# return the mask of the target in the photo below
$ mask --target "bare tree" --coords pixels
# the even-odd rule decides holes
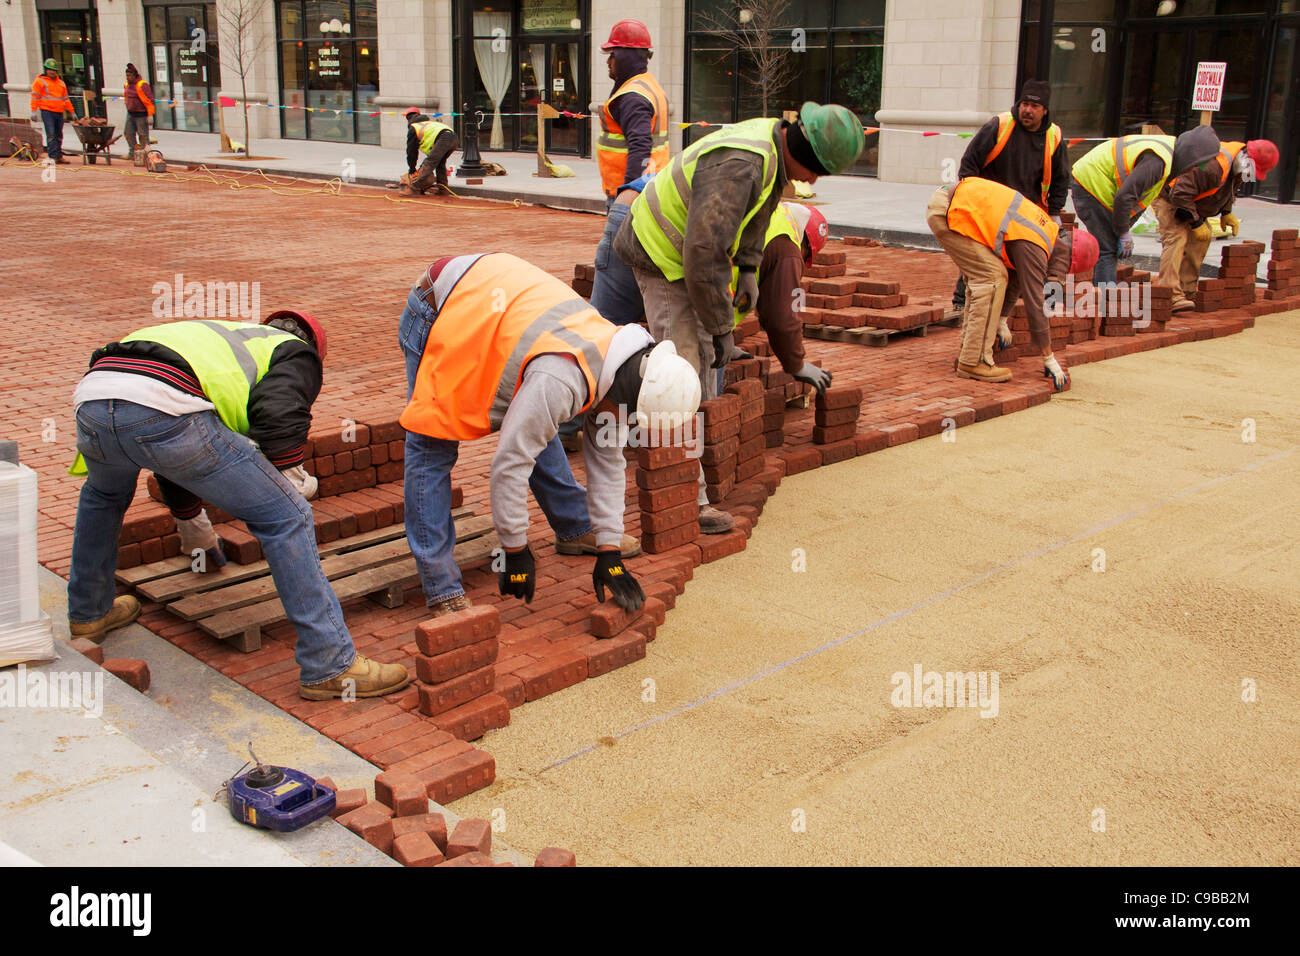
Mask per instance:
[[[795,53],[803,49],[803,31],[789,27],[789,0],[734,0],[725,11],[698,14],[700,25],[719,40],[751,59],[755,68],[754,72],[741,71],[741,78],[759,97],[764,118],[768,116],[769,100],[779,95],[799,73]]]
[[[252,158],[247,87],[247,78],[265,50],[269,37],[263,26],[263,18],[268,0],[222,0],[218,4],[218,16],[225,28],[226,35],[219,47],[224,65],[234,70],[239,76],[241,92],[241,103],[244,120],[244,141],[246,158]]]

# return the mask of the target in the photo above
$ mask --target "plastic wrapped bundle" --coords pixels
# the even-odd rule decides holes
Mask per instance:
[[[37,550],[37,474],[26,466],[0,461],[0,666],[31,660],[45,660],[54,658],[52,626],[49,617],[41,611],[39,599]]]

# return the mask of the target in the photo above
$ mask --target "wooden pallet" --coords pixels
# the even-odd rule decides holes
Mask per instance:
[[[925,337],[931,329],[961,327],[961,315],[947,314],[944,319],[904,330],[886,329],[873,327],[847,328],[831,325],[809,324],[803,326],[804,337],[828,341],[853,343],[877,347],[885,347],[892,338],[904,336],[909,337]]]
[[[205,632],[247,653],[261,647],[261,628],[287,620],[266,560],[244,565],[228,564],[212,574],[193,574],[189,560],[181,556],[119,572],[118,580],[134,588],[141,598],[160,603],[183,620],[193,621]],[[406,589],[419,585],[419,576],[402,525],[394,525],[320,546],[321,566],[341,604],[368,597],[391,609],[404,603]],[[500,545],[490,516],[475,517],[469,507],[455,510],[456,543],[453,554],[462,570],[483,564]]]

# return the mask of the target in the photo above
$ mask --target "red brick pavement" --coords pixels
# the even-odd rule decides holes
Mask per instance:
[[[7,347],[0,358],[0,429],[19,440],[22,459],[41,473],[41,562],[66,577],[79,482],[64,473],[73,453],[70,394],[92,348],[152,321],[153,285],[182,272],[188,281],[260,281],[262,308],[305,307],[329,324],[330,342],[324,389],[314,411],[318,430],[332,430],[343,418],[369,424],[393,423],[404,402],[404,378],[395,329],[411,283],[436,256],[488,249],[517,253],[567,281],[575,264],[590,260],[603,223],[598,217],[485,203],[425,207],[394,205],[362,189],[341,197],[285,197],[254,190],[231,192],[210,184],[86,173],[43,185],[34,170],[0,169],[0,202],[39,239],[10,249],[7,309],[0,321]],[[739,515],[742,539],[781,476],[941,432],[948,418],[960,427],[1042,403],[1053,394],[1036,358],[1015,362],[1012,383],[991,386],[954,377],[957,330],[939,330],[924,338],[898,339],[884,349],[809,340],[808,354],[835,372],[835,386],[861,386],[865,395],[854,441],[814,446],[812,408],[786,414],[784,447],[768,451],[764,474],[736,489],[726,503]],[[466,573],[465,586],[476,604],[498,604],[502,622],[495,691],[512,707],[643,657],[672,601],[701,559],[733,552],[745,542],[701,541],[629,562],[648,590],[666,600],[610,641],[597,641],[591,632],[591,560],[556,555],[544,520],[534,505],[531,535],[539,562],[538,597],[528,606],[497,596],[495,575],[484,569]],[[154,605],[146,607],[140,623],[382,768],[448,747],[449,735],[420,713],[416,686],[392,697],[350,705],[299,700],[290,624],[267,628],[262,650],[242,655]],[[1253,315],[1300,305],[1288,299],[1230,312],[1182,315],[1163,333],[1087,342],[1057,352],[1065,366],[1236,332],[1253,324]],[[957,273],[945,256],[912,250],[849,247],[849,270],[900,283],[912,300],[948,301]],[[414,628],[426,613],[418,592],[397,610],[363,602],[347,608],[347,621],[359,651],[382,661],[414,664]],[[487,475],[495,439],[463,444],[453,480],[464,489],[465,503],[487,514]],[[448,775],[438,793],[451,800],[482,785],[484,756],[445,750]],[[142,484],[130,518],[161,514]],[[628,531],[640,532],[635,482],[628,480]],[[48,256],[60,257],[63,270],[52,280]],[[93,214],[94,228],[73,212]],[[581,481],[581,456],[570,458]],[[400,482],[380,486],[400,495]]]

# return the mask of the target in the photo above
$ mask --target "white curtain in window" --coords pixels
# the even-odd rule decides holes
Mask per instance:
[[[504,145],[500,106],[509,87],[512,71],[511,44],[507,39],[503,42],[500,38],[509,36],[511,16],[509,12],[474,12],[474,34],[487,38],[474,40],[475,59],[480,77],[493,104],[494,112],[490,144],[491,149],[502,149]],[[495,42],[498,49],[492,49]]]
[[[530,55],[539,97],[545,102],[549,102],[547,84],[546,43],[534,43],[529,45]]]
[[[570,100],[574,105],[575,111],[582,111],[578,101],[578,94],[580,89],[581,79],[579,74],[580,68],[580,62],[578,54],[579,45],[575,43],[568,43],[570,75],[570,87],[566,91]]]

